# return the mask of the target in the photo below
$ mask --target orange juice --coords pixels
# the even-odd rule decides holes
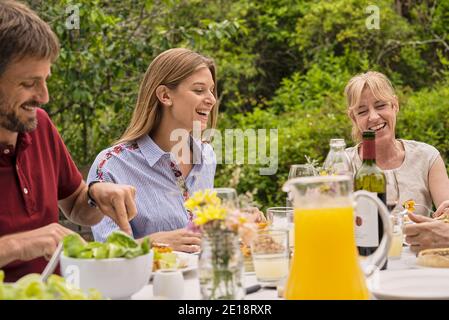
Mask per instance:
[[[364,276],[358,262],[358,256],[355,241],[353,207],[338,207],[336,208],[316,208],[310,209],[296,208],[294,214],[295,236],[295,248],[289,276],[286,287],[285,294],[286,299],[368,299],[369,295]]]

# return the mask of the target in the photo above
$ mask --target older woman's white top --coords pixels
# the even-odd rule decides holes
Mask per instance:
[[[403,144],[405,151],[405,157],[403,163],[397,168],[383,171],[388,179],[396,179],[399,193],[399,199],[398,204],[402,204],[409,199],[413,199],[416,203],[424,205],[432,209],[432,199],[429,187],[429,173],[432,166],[440,154],[436,148],[426,143],[410,140],[397,139]],[[360,144],[353,147],[347,148],[346,151],[352,162],[353,166],[356,170],[361,167],[362,161],[359,155],[358,151]],[[421,207],[416,207],[416,214],[427,214],[425,209]]]

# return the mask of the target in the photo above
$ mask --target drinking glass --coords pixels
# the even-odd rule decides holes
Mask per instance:
[[[387,183],[386,190],[387,197],[386,202],[388,210],[391,212],[398,206],[399,202],[399,196],[400,198],[398,183],[396,175],[394,171],[390,170],[388,170],[384,171],[384,175],[385,173]]]
[[[402,229],[403,227],[403,212],[399,209],[395,209],[391,212],[390,217],[392,236],[392,242],[389,250],[388,257],[391,259],[400,259],[402,250],[404,237]]]
[[[287,214],[289,213],[293,213],[293,207],[271,207],[267,209],[266,216],[267,221],[273,228],[280,229],[288,229],[288,219]]]
[[[216,188],[212,189],[217,193],[217,195],[221,200],[223,205],[227,208],[231,210],[239,209],[239,203],[237,193],[235,189],[231,188],[227,188],[219,187],[221,188]]]
[[[318,174],[313,165],[309,164],[292,164],[290,168],[288,177],[288,181],[294,178],[301,177],[313,176],[318,175]],[[288,193],[287,196],[286,206],[289,207],[293,207],[292,197],[290,193]]]
[[[258,281],[261,285],[274,287],[286,279],[289,271],[289,260],[288,237],[288,230],[266,229],[258,232],[251,244],[251,250],[256,277]]]
[[[266,216],[267,221],[270,226],[275,229],[283,229],[288,230],[289,240],[289,247],[292,248],[294,243],[294,230],[293,217],[294,207],[271,207],[267,209]]]

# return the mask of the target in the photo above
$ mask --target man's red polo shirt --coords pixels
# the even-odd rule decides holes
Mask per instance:
[[[75,192],[82,180],[82,176],[70,156],[57,130],[44,110],[38,108],[37,113],[38,125],[34,131],[19,135],[15,150],[11,145],[0,145],[0,236],[36,229],[58,221],[58,200],[66,198]],[[28,273],[41,273],[47,262],[43,257],[28,262],[16,261],[2,268],[5,272],[6,281],[14,281]]]

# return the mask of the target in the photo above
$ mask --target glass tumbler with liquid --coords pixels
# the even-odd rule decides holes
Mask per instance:
[[[390,217],[392,236],[392,241],[388,255],[390,259],[400,259],[403,247],[403,240],[404,238],[402,229],[403,227],[403,218],[402,211],[398,209],[391,211]]]

